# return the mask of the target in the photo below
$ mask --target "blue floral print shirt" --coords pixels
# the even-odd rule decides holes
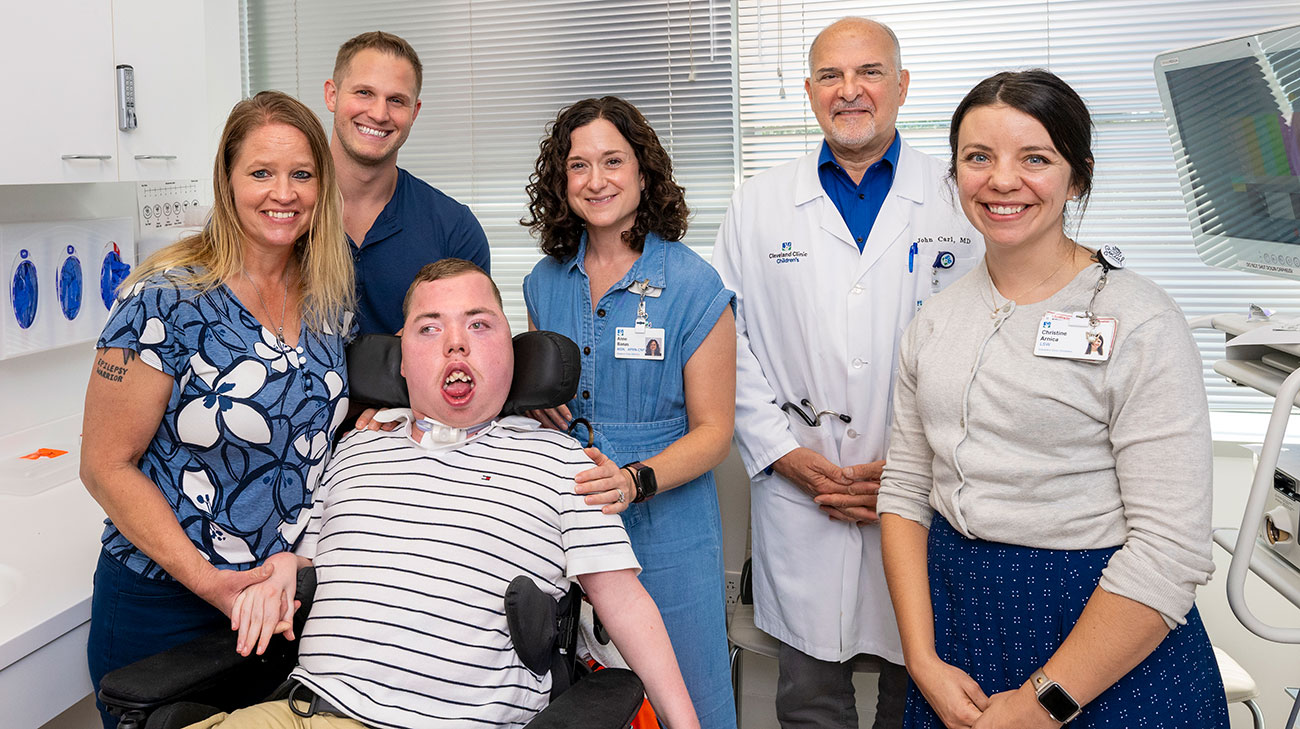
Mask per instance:
[[[175,378],[161,424],[138,465],[170,503],[182,528],[200,552],[219,568],[246,569],[259,565],[267,556],[292,548],[309,520],[313,491],[324,467],[332,433],[345,418],[348,404],[343,335],[330,329],[317,333],[304,326],[296,347],[282,346],[223,284],[201,293],[189,285],[190,272],[176,269],[153,276],[119,295],[96,347],[132,349],[144,363]],[[166,573],[107,521],[102,540],[108,553],[146,577],[166,577]]]

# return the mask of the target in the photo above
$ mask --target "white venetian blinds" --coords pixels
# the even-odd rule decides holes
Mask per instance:
[[[821,135],[803,97],[802,80],[807,75],[806,48],[819,29],[841,16],[866,13],[890,25],[900,37],[904,66],[911,71],[911,89],[899,117],[899,128],[910,144],[946,159],[948,123],[953,107],[976,82],[1000,70],[1045,67],[1064,77],[1089,103],[1097,129],[1095,190],[1078,238],[1088,246],[1111,242],[1123,248],[1130,266],[1157,281],[1176,298],[1188,315],[1244,310],[1251,301],[1300,316],[1300,283],[1206,267],[1195,255],[1151,65],[1158,52],[1300,22],[1300,5],[1293,0],[1214,1],[1206,0],[908,0],[874,5],[830,0],[738,0],[737,24],[740,65],[740,119],[744,177],[814,148]],[[1229,385],[1208,366],[1223,355],[1222,334],[1206,332],[1197,335],[1206,363],[1206,382],[1214,409],[1262,408],[1272,401],[1253,391]]]
[[[320,95],[338,44],[355,33],[380,27],[410,39],[426,64],[423,111],[399,160],[402,165],[472,207],[492,241],[494,269],[516,327],[523,320],[519,281],[539,255],[518,220],[524,210],[524,188],[544,125],[561,106],[583,97],[610,93],[625,96],[643,110],[669,148],[695,214],[687,242],[706,254],[736,180],[802,154],[821,140],[803,95],[807,47],[817,31],[840,16],[868,12],[895,28],[913,81],[898,124],[910,144],[944,157],[950,111],[975,82],[999,70],[1045,67],[1061,75],[1085,96],[1096,120],[1097,187],[1078,236],[1086,244],[1114,243],[1125,249],[1130,265],[1168,289],[1190,315],[1243,310],[1251,301],[1300,316],[1300,284],[1205,267],[1194,253],[1152,70],[1153,56],[1162,51],[1300,21],[1300,5],[1293,0],[907,0],[873,6],[841,0],[670,0],[659,2],[560,0],[473,0],[340,2],[336,0],[243,0],[246,91],[277,88],[295,93],[328,120]],[[1206,361],[1206,381],[1215,409],[1260,408],[1268,401],[1257,393],[1228,385],[1207,366],[1222,355],[1222,336],[1205,331],[1197,335]]]
[[[402,36],[416,48],[424,66],[423,106],[398,164],[471,207],[485,229],[492,248],[492,268],[516,331],[525,325],[520,281],[540,256],[535,243],[518,223],[525,210],[524,187],[533,168],[544,127],[562,107],[582,98],[610,94],[627,98],[645,114],[674,160],[677,180],[685,187],[694,216],[686,241],[704,253],[710,248],[736,179],[736,154],[732,7],[726,0],[439,0],[431,3],[405,0],[244,0],[242,12],[245,92],[278,89],[292,93],[318,112],[328,128],[332,120],[322,101],[322,84],[330,75],[338,45],[359,32],[380,29]]]

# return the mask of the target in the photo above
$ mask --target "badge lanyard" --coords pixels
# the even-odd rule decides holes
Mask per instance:
[[[1103,272],[1095,285],[1087,308],[1084,313],[1089,320],[1089,324],[1094,328],[1098,326],[1099,320],[1095,313],[1095,302],[1098,295],[1104,288],[1107,282],[1110,269],[1103,264]]]
[[[1096,299],[1107,284],[1110,271],[1123,266],[1123,256],[1115,246],[1104,246],[1095,259],[1102,266],[1102,273],[1094,286],[1090,300],[1084,311],[1075,313],[1048,311],[1044,313],[1036,334],[1034,354],[1040,356],[1096,362],[1103,362],[1109,359],[1116,345],[1117,319],[1113,317],[1104,317],[1096,315]]]
[[[1104,289],[1108,279],[1109,272],[1114,269],[1123,268],[1124,264],[1124,256],[1118,247],[1111,245],[1103,245],[1098,251],[1095,260],[1102,266],[1103,272],[1094,288],[1093,293],[1085,313],[1089,319],[1090,326],[1094,328],[1098,327],[1099,319],[1095,313],[1095,303],[1097,295]]]
[[[664,329],[653,328],[646,307],[646,298],[650,290],[649,278],[635,283],[630,288],[636,293],[640,293],[635,320],[633,327],[615,327],[615,358],[622,359],[663,360],[667,343]]]
[[[635,329],[638,333],[642,333],[650,326],[650,322],[645,305],[646,294],[649,287],[649,280],[647,279],[640,283],[640,294],[635,322]]]

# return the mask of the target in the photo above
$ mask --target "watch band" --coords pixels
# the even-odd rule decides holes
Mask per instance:
[[[646,501],[657,493],[657,482],[653,468],[639,461],[634,461],[623,466],[632,476],[636,492],[633,502],[638,503]]]
[[[1047,677],[1041,667],[1030,676],[1030,683],[1036,694],[1039,703],[1053,719],[1063,724],[1071,721],[1081,713],[1081,708],[1079,704],[1061,685]]]
[[[620,467],[620,471],[627,471],[631,478],[633,483],[634,491],[632,498],[630,499],[630,503],[636,503],[636,499],[640,491],[638,484],[637,474],[636,470],[630,468],[626,465]],[[619,503],[623,502],[625,498],[622,493],[620,486]]]

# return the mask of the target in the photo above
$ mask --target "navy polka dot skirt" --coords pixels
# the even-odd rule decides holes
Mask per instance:
[[[1087,550],[1048,550],[967,539],[937,514],[930,527],[928,541],[928,571],[934,612],[936,651],[943,660],[968,672],[988,695],[1017,688],[1057,650],[1080,616],[1115,548]],[[1088,705],[1070,725],[1071,729],[1136,729],[1144,727],[1167,729],[1229,729],[1224,689],[1210,643],[1197,610],[1193,607],[1183,625],[1172,631],[1146,660]],[[908,729],[943,729],[942,723],[910,680],[904,725]]]

